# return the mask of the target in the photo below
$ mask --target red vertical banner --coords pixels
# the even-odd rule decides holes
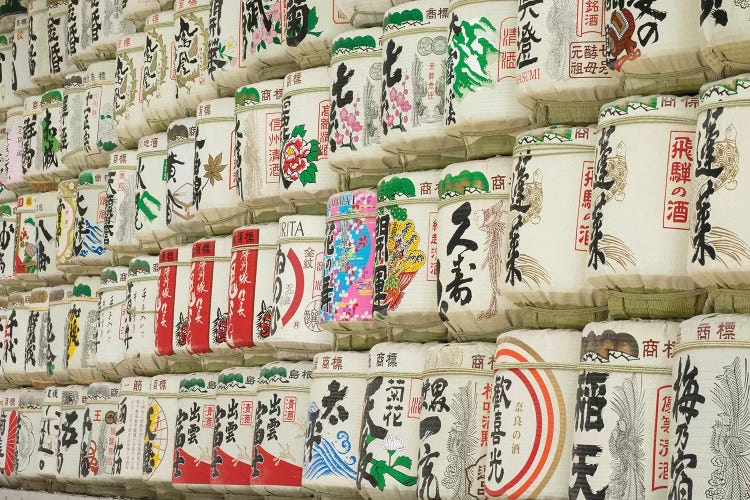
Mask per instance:
[[[695,131],[687,130],[685,131],[671,131],[667,156],[664,203],[663,208],[663,228],[667,229],[686,230],[690,229],[689,221],[690,201],[689,191],[694,154],[693,154]]]
[[[166,248],[160,251],[159,265],[158,292],[155,307],[155,346],[157,354],[164,356],[173,355],[172,333],[174,329],[174,318],[176,283],[177,269],[175,265],[178,259],[178,248]]]
[[[188,351],[192,354],[210,353],[209,337],[211,322],[211,302],[213,279],[213,271],[214,263],[211,259],[215,256],[215,240],[199,240],[192,245],[192,258],[190,274],[190,297],[188,315]]]
[[[254,346],[253,335],[253,327],[255,316],[254,307],[255,303],[259,234],[259,228],[245,228],[234,231],[232,239],[232,251],[230,265],[228,308],[228,344],[233,348]]]
[[[574,247],[576,251],[588,252],[589,237],[591,221],[591,211],[593,191],[594,165],[594,161],[584,161],[583,163],[579,193],[578,211],[574,242]]]

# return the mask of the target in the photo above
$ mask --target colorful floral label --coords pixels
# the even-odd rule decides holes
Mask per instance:
[[[15,275],[26,274],[35,274],[37,266],[37,261],[35,240],[36,232],[36,222],[33,215],[35,211],[33,196],[24,196],[18,198],[17,213],[19,214],[18,233],[16,245],[15,270]]]
[[[285,97],[282,104],[282,141],[283,147],[281,157],[281,180],[286,189],[298,181],[303,186],[316,183],[318,170],[317,161],[326,157],[321,154],[320,144],[318,138],[311,135],[305,124],[299,124],[292,126],[290,131],[289,116],[291,105],[291,98]],[[327,104],[328,98],[320,103]]]
[[[250,56],[269,49],[273,45],[281,46],[286,38],[286,29],[284,25],[286,21],[286,10],[287,0],[243,0],[243,12],[242,17],[244,37],[242,50],[244,59],[248,59]]]

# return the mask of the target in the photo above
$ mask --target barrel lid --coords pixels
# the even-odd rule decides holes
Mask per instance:
[[[88,67],[87,74],[88,72],[88,87],[106,84],[113,84],[116,71],[116,60],[107,60],[92,63]]]
[[[196,119],[192,117],[177,120],[170,123],[167,134],[170,147],[173,142],[185,140],[191,141],[195,140],[197,131],[196,124]]]
[[[131,52],[143,52],[146,41],[146,34],[142,32],[137,32],[128,34],[118,40],[117,45],[116,54],[118,55]]]
[[[266,364],[261,368],[259,377],[257,381],[258,391],[271,390],[275,387],[290,387],[309,388],[312,376],[312,363],[308,361],[293,362],[283,361],[277,361]]]
[[[88,71],[81,71],[79,72],[75,72],[65,76],[64,81],[64,90],[77,89],[83,89],[88,84],[90,76]]]
[[[739,314],[708,314],[694,317],[681,323],[679,327],[676,350],[701,347],[701,344],[712,347],[723,344],[729,346],[734,343],[750,341],[750,316]]]
[[[86,403],[86,399],[87,387],[80,385],[68,385],[60,388],[59,395],[61,408],[66,408],[78,406]]]
[[[309,239],[318,239],[322,241],[325,237],[325,231],[326,221],[324,216],[310,215],[291,215],[289,216],[284,216],[279,219],[279,244],[289,241],[299,240],[302,241]]]
[[[511,157],[495,157],[490,159],[470,161],[452,164],[443,169],[438,188],[440,199],[444,200],[454,198],[459,199],[465,196],[470,196],[486,194],[492,194],[506,196],[510,196],[510,186],[513,169],[513,161]]]
[[[347,31],[338,35],[333,39],[332,46],[332,62],[348,59],[352,57],[360,57],[367,56],[377,58],[381,58],[381,40],[383,32],[381,27],[370,28]]]
[[[409,2],[398,5],[386,11],[383,22],[383,31],[384,35],[394,32],[402,33],[414,30],[424,30],[425,28],[444,29],[448,27],[449,21],[447,1],[443,7],[443,2],[439,2],[437,6],[433,0],[419,0],[417,1]],[[446,49],[447,47],[447,37],[446,39]]]
[[[61,105],[63,97],[62,96],[63,91],[62,87],[57,89],[53,89],[46,92],[42,95],[42,102],[43,106],[50,106]]]
[[[106,183],[107,168],[101,168],[100,169],[92,170],[85,171],[80,173],[78,177],[78,188],[80,189],[85,186],[100,187],[104,187]]]
[[[88,403],[118,403],[120,392],[120,385],[116,383],[106,382],[94,382],[88,386],[87,393]]]
[[[578,127],[564,126],[563,125],[536,129],[517,136],[514,151],[514,156],[525,154],[527,150],[534,149],[548,149],[556,151],[564,151],[568,148],[572,149],[589,148],[593,151],[596,145],[595,128],[591,126]]]
[[[344,351],[329,351],[315,354],[312,364],[313,376],[319,376],[326,375],[335,376],[341,374],[345,376],[348,374],[367,374],[369,369],[368,364],[369,356],[367,352]]]
[[[697,121],[698,107],[698,96],[650,95],[652,96],[631,96],[603,105],[600,109],[598,126],[601,127],[615,124],[623,120],[632,120],[676,120],[692,122]]]
[[[235,92],[235,108],[249,107],[257,105],[272,105],[276,104],[280,106],[283,93],[284,80],[280,79],[274,79],[260,82],[242,87],[238,88]]]
[[[327,217],[339,217],[343,216],[358,217],[375,216],[377,212],[377,190],[373,189],[357,189],[359,190],[341,192],[333,195],[329,198],[327,206]]]
[[[701,87],[699,94],[701,108],[715,106],[719,103],[726,102],[741,101],[745,101],[750,94],[750,73],[746,73],[705,84]]]
[[[261,367],[235,367],[223,370],[218,374],[217,385],[217,395],[221,394],[242,393],[254,393],[257,389],[257,381],[260,375]]]
[[[225,97],[201,102],[197,108],[196,123],[200,125],[202,122],[218,119],[230,119],[234,120],[234,99],[230,97]]]
[[[182,375],[172,374],[161,374],[152,377],[149,389],[149,395],[152,397],[157,397],[167,395],[178,395],[180,390],[180,382],[183,377]]]
[[[159,260],[160,268],[164,263],[175,262],[183,264],[190,264],[192,257],[192,244],[170,247],[165,248],[160,251]]]
[[[470,342],[466,343],[437,344],[430,346],[426,353],[424,371],[433,370],[445,370],[446,372],[453,370],[485,372],[488,374],[492,372],[494,358],[496,349],[495,344],[483,342]]]
[[[677,322],[657,320],[625,320],[590,323],[583,329],[580,356],[580,361],[588,365],[611,366],[615,365],[636,368],[654,368],[671,369],[672,363],[672,351],[676,342],[679,325]]]
[[[193,243],[191,258],[197,258],[206,257],[210,258],[215,257],[224,257],[229,258],[231,254],[231,246],[232,236],[225,236],[227,237],[207,238],[200,239]]]
[[[50,288],[43,287],[33,289],[29,293],[29,299],[28,303],[30,307],[35,308],[44,307],[48,305],[49,299],[49,294]]]
[[[381,179],[377,185],[378,203],[384,203],[409,199],[422,199],[426,202],[436,202],[438,198],[439,185],[441,170],[428,170],[430,171],[412,172],[389,175]]]
[[[149,377],[135,376],[137,377],[126,377],[121,380],[120,387],[120,396],[122,397],[128,395],[146,395],[150,386],[151,378]]]
[[[158,133],[153,135],[143,136],[138,142],[138,149],[137,153],[139,157],[145,153],[163,153],[166,155],[167,147],[168,149],[167,133]]]
[[[416,343],[406,343],[384,342],[374,345],[369,352],[369,373],[376,373],[389,372],[407,375],[420,375],[424,370],[427,352],[435,343],[420,344]]]
[[[241,227],[234,230],[232,236],[232,248],[233,252],[238,247],[257,245],[268,246],[277,246],[279,234],[279,223],[268,223],[270,224],[253,225]]]
[[[287,74],[284,80],[283,98],[301,91],[320,91],[324,87],[329,88],[330,84],[328,71],[328,67],[318,67],[297,71]]]
[[[155,256],[143,255],[132,258],[129,262],[128,269],[128,280],[129,280],[138,276],[146,276],[158,273],[158,267],[159,257]]]
[[[138,150],[123,150],[111,153],[110,156],[109,166],[108,170],[112,170],[125,169],[130,170],[138,167]]]
[[[173,10],[167,10],[159,12],[149,15],[146,19],[145,24],[145,28],[148,29],[165,26],[173,26],[174,22],[173,18],[174,12]]]
[[[39,217],[51,216],[57,214],[58,200],[56,191],[51,191],[47,192],[39,193],[34,194],[34,207],[38,218]]]
[[[183,375],[180,381],[179,392],[181,398],[200,397],[210,397],[215,396],[217,383],[218,373],[199,372]]]
[[[73,286],[73,297],[83,297],[96,298],[99,292],[101,281],[99,277],[90,277],[85,276],[75,279]]]
[[[576,369],[580,357],[581,335],[580,330],[550,329],[540,330],[514,330],[500,334],[497,339],[496,361],[495,370],[503,369],[503,363],[535,364],[540,363],[569,364],[571,369]]]
[[[62,302],[67,302],[73,295],[73,285],[61,285],[51,288],[49,294],[49,302],[50,306]]]
[[[20,392],[18,406],[20,410],[38,409],[41,408],[42,403],[43,399],[43,391],[39,390],[31,389],[25,389]]]
[[[110,287],[123,285],[126,281],[128,272],[128,267],[124,266],[119,266],[115,267],[108,267],[103,269],[100,274],[100,284],[102,291]]]

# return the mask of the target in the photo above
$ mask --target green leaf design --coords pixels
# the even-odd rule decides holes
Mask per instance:
[[[299,179],[303,186],[312,183],[312,184],[316,183],[316,178],[317,168],[314,163],[310,163],[307,169],[300,173]]]
[[[365,444],[369,444],[376,439],[375,438],[373,435],[369,434],[365,437]]]
[[[319,140],[314,139],[309,142],[310,148],[310,152],[307,157],[308,161],[312,163],[318,160],[320,153]]]
[[[313,30],[318,23],[319,19],[316,11],[316,7],[313,7],[310,11],[308,19],[308,35],[312,35],[318,37],[320,36],[321,32],[314,32]]]
[[[290,138],[296,137],[298,136],[304,139],[304,138],[306,134],[306,130],[304,124],[301,124],[294,127],[291,133],[291,137]]]
[[[412,468],[412,459],[407,456],[398,456],[393,463],[393,467],[396,468],[394,467],[402,466],[408,469]]]

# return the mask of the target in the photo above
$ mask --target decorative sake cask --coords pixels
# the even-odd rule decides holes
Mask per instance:
[[[427,353],[433,344],[397,343],[387,342],[375,345],[369,352],[369,367],[363,405],[362,425],[359,436],[359,458],[356,485],[360,495],[367,499],[414,499],[419,490],[417,484],[419,468],[420,434],[423,393],[422,374],[424,370]]]
[[[20,480],[16,474],[16,449],[18,433],[18,413],[20,406],[20,397],[25,389],[10,389],[3,392],[0,402],[0,449],[2,453],[3,462],[0,468],[0,482],[7,486],[14,488],[18,488],[20,484]]]
[[[497,340],[497,350],[494,359],[494,375],[490,392],[492,398],[490,420],[481,427],[480,439],[486,441],[487,451],[484,462],[485,492],[488,498],[553,499],[567,498],[568,493],[573,437],[573,428],[581,334],[579,330],[515,330],[501,334]]]
[[[160,11],[166,11],[173,5],[169,0],[129,0],[122,6],[122,15],[127,19],[135,23],[139,26],[142,26],[145,19],[147,26],[148,24],[148,19],[151,15],[160,13]]]
[[[45,367],[47,376],[58,385],[72,383],[68,370],[67,361],[67,328],[68,316],[73,295],[73,285],[60,285],[49,290],[48,317],[46,328],[39,343],[42,345],[41,354],[42,363]]]
[[[93,492],[117,491],[117,484],[113,478],[114,456],[117,429],[117,415],[120,391],[119,383],[103,382],[97,382],[89,385],[86,392],[86,408],[84,412],[81,439],[79,478]]]
[[[574,428],[571,475],[568,480],[568,497],[572,500],[581,500],[593,493],[605,492],[613,498],[625,498],[633,492],[645,499],[660,499],[666,497],[666,490],[672,483],[669,474],[670,413],[680,404],[673,396],[671,371],[673,363],[672,357],[679,326],[677,322],[629,320],[588,324],[583,330],[575,409],[572,421]]]
[[[51,83],[56,86],[61,86],[66,75],[78,70],[77,66],[70,56],[68,41],[68,0],[48,0],[47,4],[48,8],[47,32],[49,68],[49,79]]]
[[[42,89],[52,83],[50,76],[50,64],[51,48],[48,36],[48,0],[30,0],[28,10],[29,15],[28,20],[28,63],[30,72],[31,80]]]
[[[68,23],[67,30],[67,44],[71,60],[77,65],[79,69],[84,69],[90,64],[98,58],[92,47],[92,29],[96,29],[97,37],[100,30],[100,26],[93,26],[93,10],[98,8],[99,3],[89,2],[82,0],[68,0],[67,8],[68,12],[67,19]]]
[[[84,417],[87,399],[87,387],[79,385],[71,385],[60,388],[60,435],[58,444],[56,481],[66,484],[74,484],[79,482],[79,477]]]
[[[178,401],[181,375],[169,374],[162,374],[152,377],[148,391],[149,399],[148,403],[146,427],[143,450],[143,481],[149,486],[155,489],[159,496],[173,494],[174,490],[171,483],[174,448],[175,444],[175,425],[179,406]]]
[[[349,19],[338,7],[337,3],[320,0],[306,0],[302,2],[289,2],[286,6],[286,16],[285,23],[287,52],[302,69],[325,66],[329,64],[331,56],[331,47],[334,37],[342,32],[350,29]]]
[[[349,20],[351,25],[357,28],[382,25],[385,12],[394,6],[410,0],[340,0],[335,3],[338,8]]]
[[[324,258],[325,218],[321,216],[299,215],[282,217],[279,222],[280,229],[278,242],[279,246],[274,266],[273,300],[270,315],[270,333],[263,343],[276,350],[278,359],[311,359],[315,353],[332,349],[333,335],[320,327],[321,292],[322,288]]]
[[[57,212],[56,235],[56,252],[55,261],[58,269],[66,273],[80,271],[81,267],[77,262],[75,258],[75,233],[77,226],[76,222],[78,187],[77,179],[68,181],[61,181],[58,185],[57,197],[58,201]]]
[[[171,123],[167,131],[168,142],[167,165],[167,204],[166,217],[168,229],[177,233],[186,235],[193,238],[205,235],[205,227],[202,221],[197,215],[197,209],[194,202],[193,182],[195,163],[195,141],[197,130],[194,118],[185,118]]]
[[[65,354],[65,363],[70,377],[75,383],[87,384],[102,380],[103,376],[96,363],[97,350],[108,350],[114,346],[103,342],[97,335],[97,331],[99,320],[99,298],[101,281],[99,277],[80,277],[73,283],[73,294],[71,298],[64,331],[66,349]]]
[[[41,285],[41,281],[36,273],[37,269],[36,228],[35,213],[36,215],[35,195],[27,194],[28,195],[19,196],[16,209],[18,219],[17,226],[17,233],[15,241],[15,279],[29,287],[37,286]]]
[[[685,264],[689,255],[685,235],[692,226],[690,222],[694,208],[690,202],[697,97],[656,96],[630,97],[610,103],[601,109],[597,132],[598,140],[596,162],[585,170],[586,182],[593,187],[590,198],[581,200],[581,208],[590,208],[590,223],[586,279],[597,288],[610,289],[609,310],[613,319],[633,318],[654,319],[688,318],[702,312],[707,292],[699,288],[689,276]]]
[[[9,109],[7,112],[6,125],[6,150],[3,159],[3,170],[0,174],[0,179],[5,187],[20,193],[26,192],[30,187],[23,174],[23,146],[24,128],[23,105]]]
[[[127,293],[127,321],[125,333],[126,362],[133,367],[136,373],[149,375],[163,372],[166,367],[166,360],[158,356],[155,346],[155,304],[158,293],[159,256],[138,256],[129,261],[128,276],[126,281]]]
[[[111,152],[122,147],[115,132],[114,102],[116,63],[113,59],[94,63],[89,66],[87,90],[84,113],[83,130],[84,146],[86,153],[86,164],[87,168],[108,166]]]
[[[197,129],[195,144],[195,163],[193,183],[193,201],[198,215],[205,223],[207,233],[215,235],[231,234],[235,227],[250,223],[250,214],[241,204],[241,200],[236,172],[236,156],[233,150],[235,146],[235,137],[234,98],[223,98],[203,102],[198,106],[196,123]]]
[[[103,237],[105,246],[114,252],[116,261],[123,261],[139,251],[139,244],[136,238],[136,228],[135,224],[136,212],[136,183],[138,168],[138,152],[134,150],[126,150],[112,153],[107,173],[106,208]]]
[[[29,313],[28,325],[25,334],[25,341],[26,347],[23,354],[25,375],[33,386],[40,387],[51,384],[51,379],[47,375],[46,365],[43,361],[41,355],[46,348],[42,341],[47,335],[49,311],[49,288],[34,288],[29,295],[29,301],[27,306]]]
[[[145,119],[143,104],[143,76],[145,72],[144,51],[146,44],[146,33],[132,33],[117,41],[116,66],[114,81],[114,105],[115,131],[119,141],[125,148],[134,148],[138,146],[141,137],[155,132]]]
[[[518,8],[517,50],[515,58],[517,91],[519,102],[532,111],[532,122],[538,125],[553,124],[576,124],[587,125],[596,121],[600,106],[622,95],[621,84],[618,73],[609,69],[607,65],[607,46],[605,10],[605,0],[593,0],[589,2],[522,2]]]
[[[700,28],[696,34],[695,28],[709,16],[712,10],[718,14],[708,22],[713,24],[722,18],[722,14],[716,11],[722,10],[725,25],[727,21],[727,13],[722,9],[714,9],[714,2],[661,0],[658,6],[647,6],[642,4],[606,2],[606,55],[609,69],[621,73],[625,94],[678,93],[695,92],[706,82],[715,80],[721,76],[709,66],[700,49]],[[722,7],[719,1],[716,7]]]
[[[333,351],[316,354],[313,360],[313,371],[310,389],[310,402],[306,429],[302,481],[303,486],[323,496],[337,497],[341,496],[356,497],[358,493],[356,483],[358,464],[358,449],[351,444],[357,442],[362,422],[362,403],[367,385],[368,352],[341,352]]]
[[[43,483],[40,473],[40,454],[39,450],[41,435],[42,405],[43,391],[27,389],[21,392],[19,398],[17,433],[15,448],[15,473],[24,488],[38,489]]]
[[[292,207],[280,199],[280,160],[282,152],[282,102],[283,80],[268,80],[236,89],[235,98],[235,164],[237,179],[237,188],[244,205],[250,209],[255,222],[277,221],[280,216],[293,213]]]
[[[521,310],[503,295],[501,290],[506,258],[503,247],[507,234],[507,225],[510,208],[510,186],[513,168],[511,157],[497,157],[488,159],[454,164],[444,168],[438,187],[440,198],[438,206],[438,233],[437,237],[440,266],[438,276],[440,282],[438,306],[441,317],[453,337],[459,341],[474,340],[492,341],[497,337],[497,333],[508,330],[521,323]]]
[[[31,41],[29,25],[31,16],[24,14],[15,17],[15,22],[12,55],[12,83],[11,90],[19,97],[27,97],[41,93],[41,88],[32,79],[32,75],[30,67],[32,59],[30,56],[31,45]],[[38,52],[38,45],[34,45],[34,50]]]
[[[414,341],[445,340],[448,332],[441,321],[436,304],[438,284],[438,198],[440,171],[428,171],[391,175],[382,179],[378,185],[378,212],[375,238],[373,315],[393,328],[393,336],[399,340]]]
[[[66,280],[62,271],[57,268],[56,262],[57,248],[56,228],[58,207],[57,190],[34,195],[36,212],[34,218],[36,227],[34,236],[37,263],[36,274],[44,284],[59,284]]]
[[[377,201],[377,192],[373,189],[362,189],[334,194],[328,201],[324,248],[320,319],[321,327],[333,333],[338,349],[366,349],[387,339],[387,327],[373,318],[374,283],[374,265]]]
[[[46,479],[54,479],[56,474],[58,449],[59,449],[61,409],[60,407],[61,399],[61,391],[65,388],[60,386],[53,386],[44,389],[41,406],[42,414],[40,421],[39,438],[37,451],[39,470],[39,476]]]
[[[468,158],[484,158],[499,154],[510,154],[513,149],[516,133],[531,127],[530,113],[516,98],[517,11],[519,6],[515,1],[474,0],[470,1],[450,0],[448,8],[452,21],[448,39],[449,60],[446,80],[446,121],[449,135],[461,137],[464,141]]]
[[[257,383],[257,393],[255,405],[253,451],[252,463],[256,464],[251,477],[251,489],[258,495],[274,497],[289,497],[312,496],[313,492],[302,486],[302,476],[305,445],[305,429],[308,423],[306,410],[310,403],[310,387],[312,375],[312,363],[308,361],[296,362],[277,361],[262,366]]]
[[[87,86],[89,82],[89,72],[83,71],[69,74],[65,77],[62,95],[62,132],[60,138],[60,152],[63,164],[67,166],[71,171],[81,171],[87,167],[84,134],[84,117],[86,113],[87,93]]]
[[[208,47],[207,51],[209,75],[221,89],[223,93],[233,93],[238,88],[250,82],[250,74],[247,67],[245,46],[247,41],[246,23],[254,16],[264,15],[257,11],[257,3],[248,3],[242,0],[211,0],[210,5]]]
[[[91,3],[90,7],[84,6],[84,16],[89,8],[90,17],[91,47],[95,54],[97,59],[114,59],[118,42],[129,35],[136,32],[136,24],[123,17],[123,9],[127,1],[117,0],[101,0]]]
[[[339,177],[332,169],[328,160],[329,146],[330,94],[327,68],[320,67],[291,73],[285,77],[282,103],[281,130],[280,191],[282,199],[295,206],[297,212],[305,214],[325,214],[327,198],[339,190]]]
[[[746,13],[750,5],[743,2],[725,3],[721,5],[714,2],[701,3],[699,43],[704,59],[715,71],[724,76],[737,75],[750,68],[750,51],[748,51],[748,35],[744,28],[744,22],[747,17]]]
[[[381,139],[382,148],[399,156],[401,170],[420,170],[443,167],[448,164],[466,159],[463,140],[447,135],[446,80],[448,73],[448,1],[419,0],[405,3],[388,10],[383,22],[382,53],[383,79],[381,97],[381,126],[384,133]]]
[[[595,161],[595,130],[591,127],[569,127],[561,126],[531,131],[519,136],[515,147],[507,241],[504,245],[506,260],[502,276],[501,290],[507,298],[523,309],[523,324],[531,328],[567,328],[578,329],[592,320],[604,320],[607,316],[605,291],[594,287],[585,280],[585,271],[588,260],[588,237],[592,227],[589,201],[593,187],[592,173]]]
[[[145,433],[149,417],[149,399],[148,395],[151,382],[151,377],[127,377],[122,379],[120,386],[120,397],[118,405],[117,427],[113,465],[113,476],[116,481],[124,483],[128,490],[134,489],[143,495],[150,491],[153,496],[152,488],[142,481],[144,458]]]
[[[15,94],[13,87],[13,59],[14,31],[11,31],[0,34],[0,53],[3,57],[0,57],[0,73],[2,80],[0,83],[0,110],[7,112],[11,108],[23,105],[23,99]],[[12,30],[13,26],[9,27]]]
[[[82,172],[78,177],[77,196],[75,214],[75,229],[73,241],[74,256],[79,265],[89,267],[94,273],[111,263],[112,252],[104,246],[104,238],[106,209],[107,169],[99,169]]]
[[[46,182],[38,176],[33,175],[41,172],[44,158],[43,151],[43,138],[41,133],[43,116],[42,99],[40,94],[24,98],[22,147],[21,156],[21,164],[22,172],[27,182],[34,188],[34,184],[40,184]]]
[[[16,212],[16,208],[17,202],[0,204],[0,281],[6,288],[20,285],[15,279],[15,258],[16,244],[15,244],[18,219]]]
[[[495,351],[494,343],[435,344],[428,349],[422,375],[422,396],[419,429],[419,456],[417,480],[417,498],[428,499],[444,496],[454,498],[482,497],[485,492],[485,476],[483,467],[488,449],[492,395],[492,370]]]
[[[30,315],[29,304],[32,292],[16,292],[10,294],[8,300],[8,313],[7,322],[5,327],[3,361],[3,373],[6,379],[15,387],[29,385],[32,381],[26,376],[25,369],[26,341]]]
[[[125,336],[127,321],[127,289],[126,282],[128,275],[128,267],[124,266],[109,267],[102,270],[100,277],[100,283],[99,320],[97,328],[97,337],[98,345],[107,347],[97,349],[95,359],[96,367],[108,381],[116,381],[133,374],[133,368],[126,361],[126,353]]]
[[[280,78],[299,69],[291,56],[286,50],[286,43],[287,3],[282,0],[262,0],[255,3],[252,8],[245,9],[243,13],[246,30],[243,46],[244,56],[247,62],[250,81],[254,82]],[[254,15],[256,11],[259,15]]]
[[[382,131],[380,116],[380,88],[382,84],[382,54],[381,45],[382,29],[377,27],[362,30],[348,31],[338,35],[333,41],[331,62],[329,67],[330,97],[329,145],[331,166],[335,171],[348,178],[350,188],[372,187],[390,170],[399,168],[398,157],[382,149],[380,142]]]

